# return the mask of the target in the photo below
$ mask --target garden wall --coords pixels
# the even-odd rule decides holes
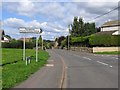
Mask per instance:
[[[96,52],[106,52],[119,51],[120,49],[120,47],[93,47],[93,53]]]
[[[84,47],[71,47],[70,49],[74,51],[82,52],[86,52],[91,53],[93,52],[92,48]]]
[[[87,47],[71,47],[71,50],[81,52],[86,52],[90,53],[101,52],[109,52],[116,51],[120,51],[120,47],[95,47],[91,48]]]

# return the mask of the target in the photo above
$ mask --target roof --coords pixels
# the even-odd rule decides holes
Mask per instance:
[[[102,31],[94,34],[95,35],[111,35],[115,32],[117,31]]]
[[[115,31],[117,32],[112,33],[112,35],[120,35],[120,31]]]
[[[105,27],[114,26],[120,26],[120,20],[112,20],[114,21],[109,21],[103,24],[101,27]]]
[[[5,35],[4,30],[1,30],[0,28],[0,35]]]

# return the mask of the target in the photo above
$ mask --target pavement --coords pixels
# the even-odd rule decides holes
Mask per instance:
[[[100,55],[96,54],[86,53],[71,51],[57,49],[53,49],[51,50],[47,50],[51,56],[48,61],[48,64],[46,65],[35,73],[36,74],[31,75],[28,79],[16,86],[15,88],[118,88],[118,56],[116,55]]]

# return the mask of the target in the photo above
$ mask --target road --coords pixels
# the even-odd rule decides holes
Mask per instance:
[[[62,50],[56,49],[52,49],[54,50],[48,50],[48,53],[49,51],[51,57],[49,58],[48,63],[47,65],[39,70],[34,74],[29,77],[28,79],[17,86],[14,88],[118,88],[118,56],[116,55],[99,55],[87,53],[83,53],[72,51]]]

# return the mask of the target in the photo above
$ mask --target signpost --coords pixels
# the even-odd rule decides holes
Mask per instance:
[[[26,57],[25,48],[25,35],[28,33],[41,34],[42,33],[42,29],[40,28],[32,28],[20,27],[19,30],[19,32],[24,34],[24,38],[23,49],[23,60],[27,59],[24,57]],[[38,40],[36,36],[36,62],[38,62]]]

